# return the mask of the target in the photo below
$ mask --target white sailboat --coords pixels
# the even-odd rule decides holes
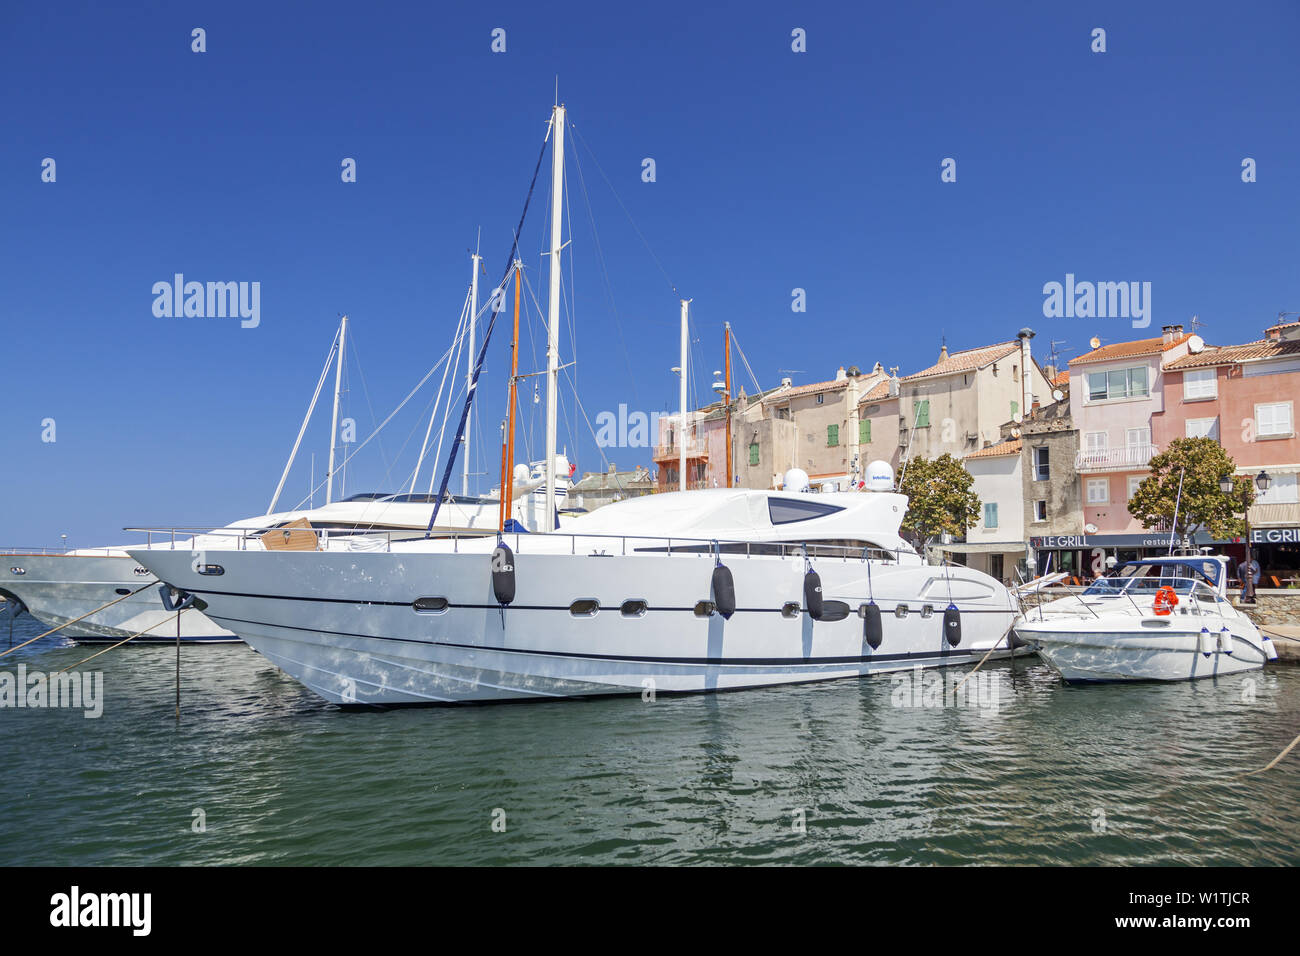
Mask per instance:
[[[797,474],[788,475],[785,492],[726,489],[661,494],[615,503],[553,529],[554,509],[543,514],[544,533],[390,541],[377,551],[345,550],[332,540],[305,551],[229,550],[201,561],[179,551],[131,551],[133,557],[167,583],[205,603],[208,613],[305,686],[335,703],[369,705],[452,703],[655,692],[700,692],[852,677],[919,666],[949,666],[1012,653],[1003,642],[1019,609],[1009,591],[993,578],[967,568],[928,566],[898,534],[907,499],[895,493],[889,465],[877,462],[870,470],[872,493],[804,494]],[[556,105],[549,128],[553,166],[547,437],[544,501],[556,500],[556,385],[565,109]],[[507,444],[502,472],[512,473]],[[443,485],[454,464],[455,442]]]
[[[143,548],[205,552],[236,548],[255,550],[312,547],[329,539],[337,547],[354,549],[427,534],[434,511],[439,511],[435,530],[440,534],[487,534],[496,530],[500,505],[497,496],[445,495],[442,509],[433,508],[434,495],[413,493],[419,462],[412,477],[412,491],[404,494],[364,493],[333,502],[340,397],[348,318],[343,316],[309,406],[266,514],[245,518],[218,529],[126,529],[146,536]],[[120,641],[137,634],[135,644],[177,640],[198,643],[238,642],[240,638],[193,607],[178,618],[156,587],[141,588],[155,578],[128,554],[127,544],[65,551],[24,549],[0,553],[0,595],[10,600],[10,615],[24,609],[45,626],[81,643]],[[325,481],[326,506],[275,511],[332,364],[334,368],[334,398],[328,472]],[[535,527],[533,511],[526,501],[541,481],[512,482],[512,514],[523,527]],[[475,280],[470,302],[471,324],[477,309],[477,284]]]
[[[1198,554],[1136,560],[1099,579],[1079,594],[1055,600],[1029,612],[1015,627],[1018,636],[1038,648],[1040,655],[1067,683],[1196,680],[1257,669],[1278,656],[1271,643],[1247,616],[1232,605],[1227,592],[1228,558]]]

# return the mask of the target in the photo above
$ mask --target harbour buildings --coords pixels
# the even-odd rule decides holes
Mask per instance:
[[[1237,475],[1266,476],[1267,490],[1259,493],[1248,513],[1253,554],[1264,572],[1260,587],[1284,587],[1300,582],[1300,498],[1297,493],[1297,475],[1300,471],[1300,441],[1296,429],[1296,403],[1300,396],[1300,322],[1279,322],[1266,329],[1264,338],[1248,343],[1218,347],[1204,346],[1168,364],[1162,382],[1162,411],[1153,417],[1153,439],[1163,447],[1174,438],[1208,436],[1219,442],[1236,463]],[[1223,542],[1226,551],[1238,560],[1244,559],[1244,541]]]

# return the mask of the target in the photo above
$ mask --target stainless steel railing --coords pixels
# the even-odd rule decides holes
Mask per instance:
[[[518,553],[557,553],[555,541],[567,541],[569,555],[579,554],[578,543],[583,542],[582,552],[594,555],[639,553],[678,556],[808,557],[814,560],[862,561],[865,548],[814,540],[794,542],[679,536],[642,535],[557,531],[537,534],[510,532],[500,536]],[[311,528],[270,528],[130,527],[123,530],[146,535],[146,548],[164,547],[169,550],[249,550],[249,542],[257,542],[256,550],[264,549],[259,538],[268,531],[300,531],[316,534],[316,551],[335,550],[330,543],[369,540],[382,543],[382,548],[354,548],[350,551],[382,550],[390,553],[394,542],[418,540],[424,537],[423,529],[372,530],[314,524]],[[914,550],[873,546],[866,549],[865,557],[878,562],[902,563],[905,558],[920,558]],[[496,531],[486,532],[452,532],[436,535],[432,540],[450,543],[453,554],[460,551],[462,542],[497,538]],[[218,539],[220,543],[215,545],[205,539]],[[546,546],[531,550],[534,544]]]

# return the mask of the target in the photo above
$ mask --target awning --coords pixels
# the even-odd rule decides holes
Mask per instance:
[[[1024,554],[1026,550],[1025,542],[978,542],[972,543],[937,544],[930,547],[934,550],[941,550],[946,552],[967,554],[976,553],[1009,553]]]

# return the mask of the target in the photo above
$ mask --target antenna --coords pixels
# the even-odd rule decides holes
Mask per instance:
[[[1076,350],[1063,347],[1068,345],[1068,340],[1050,340],[1049,347],[1049,357],[1051,365],[1059,369],[1060,365],[1060,357]]]
[[[1199,328],[1207,327],[1208,323],[1201,321],[1198,314],[1194,314],[1191,318],[1190,323],[1191,330],[1194,334]]]

